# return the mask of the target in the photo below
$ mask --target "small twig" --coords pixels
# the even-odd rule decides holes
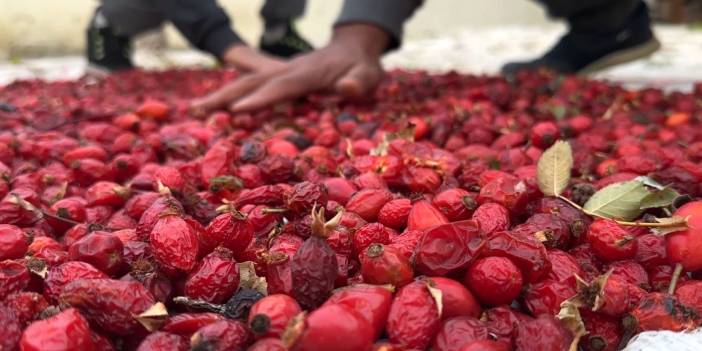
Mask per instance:
[[[683,266],[679,263],[678,262],[675,266],[674,270],[668,290],[668,295],[673,295],[675,291],[679,278],[682,272]]]

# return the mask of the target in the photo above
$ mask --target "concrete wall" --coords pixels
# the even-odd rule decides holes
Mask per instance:
[[[60,55],[81,52],[84,38],[84,27],[98,1],[94,0],[0,0],[0,59],[19,59],[23,57],[49,55]],[[426,4],[407,25],[407,39],[418,39],[430,37],[438,32],[473,26],[481,27],[505,24],[545,24],[546,20],[541,9],[529,0],[427,0]],[[306,15],[298,24],[300,30],[316,44],[321,45],[328,39],[330,26],[339,10],[342,0],[309,0]],[[220,4],[227,9],[232,16],[237,31],[251,43],[256,43],[260,32],[260,23],[258,12],[263,0],[220,0]],[[167,30],[169,44],[176,47],[184,46],[183,40],[170,26]]]

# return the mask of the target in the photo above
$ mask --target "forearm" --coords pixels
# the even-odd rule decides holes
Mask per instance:
[[[215,55],[218,59],[223,60],[225,52],[234,45],[239,44],[244,44],[242,39],[233,31],[230,25],[230,20],[228,16],[215,0],[157,0],[158,6],[165,15],[192,45],[200,49]]]
[[[385,49],[388,50],[398,47],[402,39],[404,23],[412,16],[415,11],[423,2],[423,0],[346,0],[343,5],[340,15],[336,22],[335,26],[340,26],[355,23],[361,23],[370,24],[382,29],[391,37]]]

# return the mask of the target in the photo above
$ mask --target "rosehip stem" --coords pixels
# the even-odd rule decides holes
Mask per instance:
[[[675,291],[679,278],[682,272],[683,266],[679,263],[678,262],[675,266],[673,274],[671,278],[670,284],[668,289],[668,293],[669,295],[673,295]]]

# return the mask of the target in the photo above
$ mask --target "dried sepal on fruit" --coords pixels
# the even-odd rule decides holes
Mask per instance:
[[[569,351],[577,351],[579,342],[582,337],[583,336],[588,334],[579,311],[578,303],[569,299],[561,303],[561,308],[559,312],[556,316],[573,334],[573,339],[570,344]]]
[[[257,291],[265,296],[268,295],[268,285],[265,277],[259,277],[256,273],[255,267],[255,263],[251,261],[244,262],[238,263],[239,274],[240,278],[239,287],[242,288],[252,289]]]

